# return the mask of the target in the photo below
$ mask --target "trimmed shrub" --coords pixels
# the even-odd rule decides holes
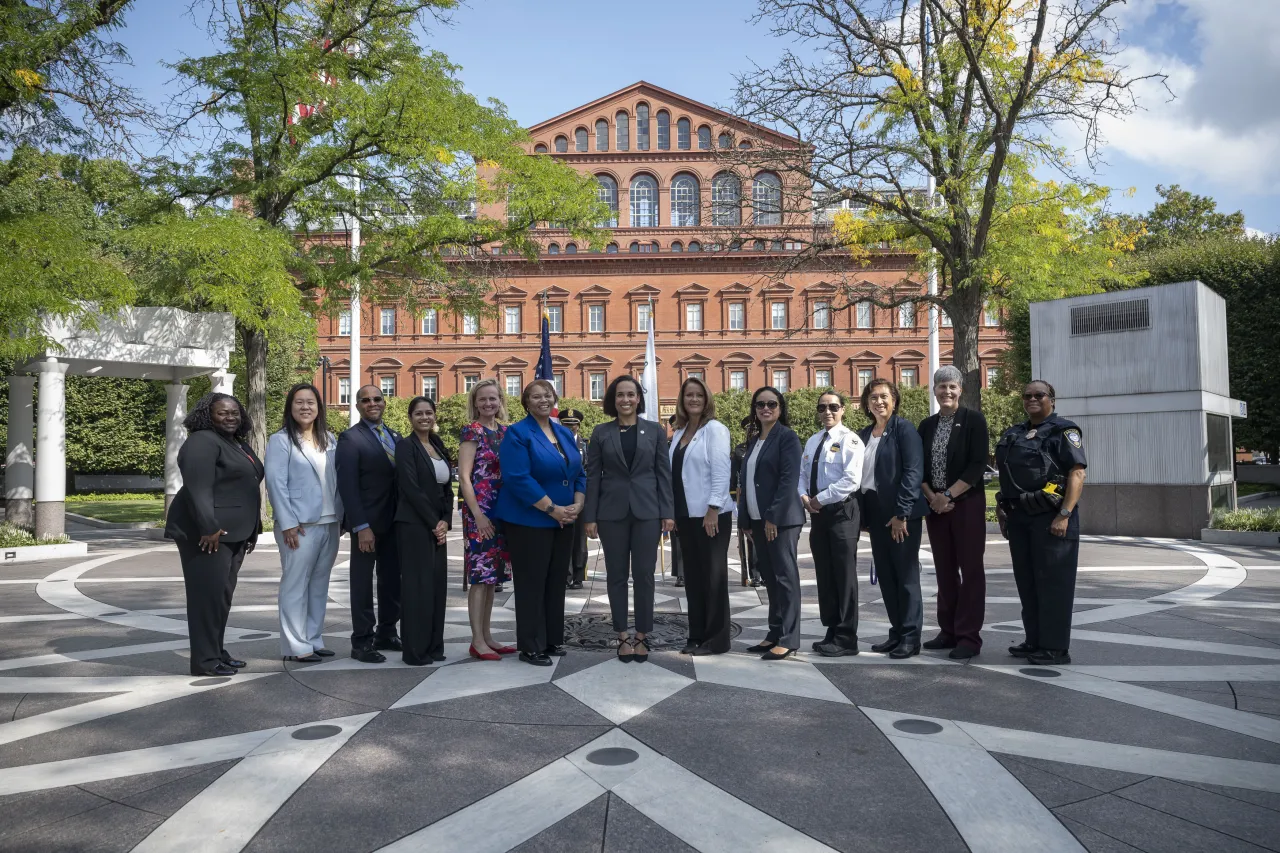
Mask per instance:
[[[1265,509],[1240,509],[1232,511],[1224,511],[1220,510],[1214,513],[1211,525],[1214,529],[1249,532],[1280,532],[1280,508],[1267,508]]]

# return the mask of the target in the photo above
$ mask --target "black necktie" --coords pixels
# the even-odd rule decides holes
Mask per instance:
[[[823,450],[828,437],[828,433],[824,432],[814,454],[810,473],[809,494],[811,498],[816,498],[818,491],[818,472]]]

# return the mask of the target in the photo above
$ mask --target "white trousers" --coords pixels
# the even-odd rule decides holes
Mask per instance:
[[[279,588],[280,635],[282,656],[304,656],[324,647],[322,633],[325,617],[330,576],[337,554],[340,536],[338,522],[323,524],[304,525],[296,550],[288,547],[280,530],[273,531],[282,560],[282,576]]]

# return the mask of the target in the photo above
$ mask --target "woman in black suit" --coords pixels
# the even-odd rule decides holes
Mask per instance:
[[[763,387],[754,393],[750,410],[756,432],[748,442],[741,473],[738,503],[738,526],[748,528],[748,536],[755,546],[769,599],[768,633],[762,642],[746,650],[770,661],[793,657],[800,644],[800,587],[797,558],[797,546],[805,515],[797,488],[802,452],[800,440],[790,427],[785,398],[775,387]]]
[[[191,674],[199,676],[231,676],[247,664],[232,657],[223,646],[225,630],[243,556],[253,551],[260,531],[260,484],[264,476],[264,467],[245,441],[252,425],[241,403],[234,396],[213,392],[199,400],[183,423],[189,434],[178,453],[178,465],[184,481],[167,513],[165,536],[175,540],[179,553],[186,592],[188,629],[191,648]]]
[[[873,379],[864,389],[861,399],[862,408],[874,421],[858,433],[865,446],[861,493],[863,523],[869,531],[874,564],[891,627],[887,641],[872,646],[872,651],[903,659],[920,653],[923,614],[919,557],[923,517],[928,509],[921,492],[922,466],[922,446],[919,433],[911,423],[895,414],[901,398],[897,387],[887,379]]]
[[[419,395],[409,403],[408,413],[414,432],[398,441],[395,452],[398,498],[394,519],[401,566],[401,625],[402,659],[407,665],[420,666],[444,660],[444,632],[447,572],[447,534],[451,527],[454,499],[451,462],[444,445],[436,430],[436,409],[433,400]]]

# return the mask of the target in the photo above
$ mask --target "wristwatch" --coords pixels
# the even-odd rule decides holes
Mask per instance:
[[[708,509],[714,510],[718,513],[721,509],[720,505],[708,504]]]
[[[1064,508],[1060,508],[1058,513],[1059,517],[1068,518],[1071,516],[1072,511]]]
[[[948,498],[950,500],[954,499],[953,495],[950,489],[947,489],[942,493],[944,497]]]
[[[555,512],[556,506],[553,502],[543,511],[550,516],[553,516]]]

